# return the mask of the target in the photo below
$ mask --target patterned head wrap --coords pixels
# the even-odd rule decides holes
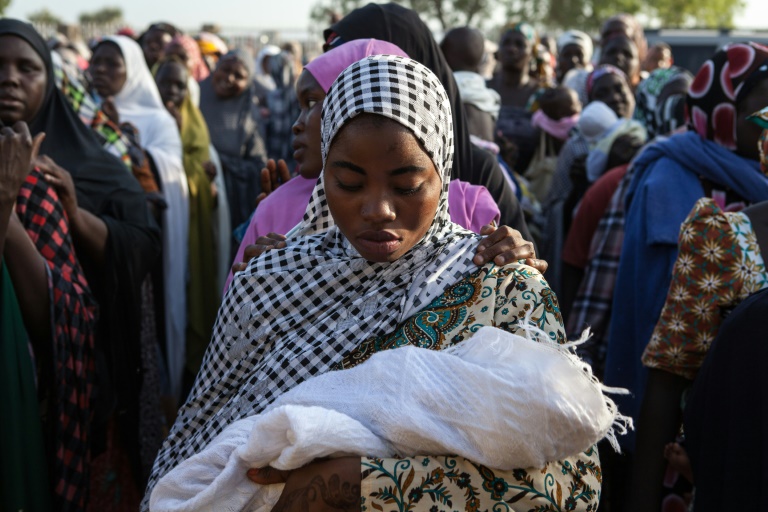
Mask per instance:
[[[628,80],[626,74],[618,68],[609,64],[603,64],[594,69],[587,77],[586,88],[587,97],[590,98],[594,85],[597,81],[605,76],[612,74],[619,76],[628,84]]]
[[[731,44],[720,50],[704,63],[691,84],[687,100],[688,113],[692,127],[700,136],[730,150],[736,149],[736,105],[756,82],[752,75],[756,72],[762,76],[760,69],[768,60],[768,48],[755,43],[750,42],[743,44]]]
[[[289,240],[287,248],[266,252],[250,262],[246,270],[236,274],[222,304],[210,344],[194,386],[156,460],[145,497],[150,495],[155,483],[173,467],[198,452],[232,422],[261,412],[282,394],[310,377],[332,370],[344,357],[366,340],[389,333],[394,327],[440,295],[447,287],[475,268],[471,260],[478,239],[449,222],[447,196],[453,153],[452,116],[447,95],[439,80],[428,68],[406,57],[377,55],[352,64],[335,80],[324,103],[322,114],[322,152],[324,161],[336,133],[356,116],[365,113],[381,115],[398,122],[410,130],[430,155],[444,183],[435,218],[424,238],[410,251],[392,263],[372,263],[363,259],[333,223],[324,192],[323,174],[318,181],[300,229],[303,235]]]
[[[187,55],[190,71],[194,79],[199,82],[203,80],[209,76],[210,71],[204,62],[197,42],[191,37],[183,34],[175,36],[169,44],[178,44],[183,47]]]
[[[534,44],[534,47],[538,42],[537,33],[533,26],[528,23],[524,22],[520,22],[518,23],[512,23],[508,24],[502,29],[501,33],[502,35],[510,31],[518,32],[522,34],[526,39]]]
[[[638,86],[636,92],[636,102],[635,119],[645,125],[650,140],[658,135],[667,135],[685,123],[685,98],[693,77],[688,71],[678,67],[673,66],[665,69],[656,69],[643,81]]]
[[[768,107],[767,107],[749,116],[749,119],[763,128],[763,132],[758,142],[760,152],[761,166],[763,173],[768,175]]]
[[[441,201],[446,203],[439,206],[433,228],[439,224],[450,222],[447,213],[447,195],[453,156],[453,137],[450,105],[444,90],[436,76],[424,66],[408,58],[389,56],[382,58],[374,56],[354,64],[346,69],[332,85],[323,106],[321,151],[324,168],[331,143],[343,126],[359,115],[365,113],[377,114],[391,119],[409,128],[426,150],[439,172],[443,187]],[[324,212],[328,219],[320,221],[319,206],[325,204],[322,177],[315,192],[323,197],[312,197],[304,221],[324,232],[329,227],[330,213]],[[414,94],[406,104],[408,108],[400,108],[399,98],[403,97],[408,90],[413,88]],[[359,95],[381,87],[379,94],[369,98],[365,95],[360,99]],[[359,81],[367,78],[369,82],[361,89]]]

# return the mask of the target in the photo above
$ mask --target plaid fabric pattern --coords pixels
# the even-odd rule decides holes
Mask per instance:
[[[63,93],[75,112],[85,125],[91,128],[104,149],[121,159],[128,169],[132,170],[129,149],[132,144],[131,140],[122,134],[120,129],[100,110],[96,108],[96,104],[86,91],[84,86],[74,78],[67,75],[62,66],[59,58],[53,58],[53,68],[56,85]],[[52,55],[56,55],[54,51]]]
[[[90,459],[89,438],[91,396],[94,380],[94,357],[95,301],[75,254],[64,210],[54,189],[48,185],[39,171],[34,170],[28,176],[18,195],[16,211],[29,236],[47,263],[51,307],[55,379],[51,397],[56,417],[51,419],[55,424],[54,466],[56,510],[66,511],[85,510]]]
[[[591,327],[592,337],[578,348],[581,357],[592,365],[593,372],[602,379],[606,354],[612,302],[624,236],[625,204],[625,196],[634,173],[630,166],[610,202],[598,225],[592,240],[588,262],[567,323],[568,339],[577,339],[584,328]]]
[[[361,113],[373,113],[389,117],[410,129],[430,155],[444,183],[435,218],[424,239],[405,255],[393,263],[370,263],[363,259],[334,225],[327,205],[322,174],[312,195],[300,232],[304,235],[290,240],[286,249],[268,252],[250,262],[246,270],[236,274],[226,295],[214,329],[214,335],[193,388],[156,461],[142,508],[148,510],[148,497],[158,479],[182,461],[200,451],[231,422],[258,413],[286,391],[309,378],[328,371],[366,339],[384,335],[401,322],[412,309],[431,302],[442,291],[475,268],[471,261],[477,240],[474,235],[450,223],[447,199],[453,152],[450,104],[438,79],[426,67],[412,60],[394,56],[375,56],[354,64],[342,73],[331,88],[322,109],[322,154],[325,161],[331,140],[345,124]]]

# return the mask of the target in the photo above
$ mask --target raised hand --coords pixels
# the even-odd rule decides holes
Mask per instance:
[[[12,127],[5,126],[0,131],[0,202],[4,205],[11,205],[15,203],[20,189],[30,171],[37,156],[45,134],[41,133],[33,138],[26,123],[18,120]]]
[[[256,205],[280,186],[291,179],[291,175],[289,170],[285,161],[281,159],[276,163],[274,159],[269,159],[265,167],[261,172],[261,192],[257,198]]]

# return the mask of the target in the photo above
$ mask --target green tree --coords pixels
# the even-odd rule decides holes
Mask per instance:
[[[596,31],[605,19],[619,12],[642,15],[654,25],[670,28],[685,27],[708,28],[732,28],[735,15],[744,7],[744,0],[507,0],[394,0],[419,12],[425,20],[438,22],[444,30],[458,25],[470,25],[483,28],[488,24],[503,25],[505,20],[514,21],[523,20],[548,28],[576,28],[592,32]],[[312,11],[311,20],[324,28],[328,25],[329,12],[344,14],[366,3],[371,0],[318,0]]]
[[[79,17],[79,22],[82,24],[105,24],[118,23],[123,20],[123,10],[119,7],[106,7],[90,13],[82,13]]]
[[[47,8],[44,8],[40,10],[27,15],[28,20],[33,23],[44,24],[57,25],[61,24],[61,19]]]
[[[6,10],[9,6],[11,2],[11,0],[0,0],[0,16],[4,15]]]
[[[444,30],[456,26],[473,24],[482,18],[490,16],[492,7],[501,0],[394,0],[418,12],[425,20],[438,22]],[[366,4],[371,0],[318,0],[312,8],[310,16],[311,22],[327,27],[332,14],[345,14],[358,7]]]
[[[572,28],[576,27],[590,31],[597,30],[605,19],[617,13],[623,12],[641,15],[650,20],[651,24],[667,28],[732,28],[735,15],[745,6],[743,0],[655,0],[651,3],[640,0],[546,0],[548,4],[545,16],[535,16],[531,19],[551,28]],[[536,0],[517,0],[521,2]],[[541,14],[540,10],[534,14]]]

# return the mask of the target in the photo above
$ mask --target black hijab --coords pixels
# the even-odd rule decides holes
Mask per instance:
[[[389,42],[398,46],[411,58],[427,66],[440,80],[450,100],[453,120],[454,138],[454,159],[451,177],[477,185],[485,186],[494,198],[501,212],[501,223],[518,229],[527,240],[531,240],[519,203],[498,163],[490,153],[474,146],[470,141],[463,104],[452,72],[430,30],[415,11],[394,3],[382,4],[370,3],[351,12],[324,32],[327,50],[356,39],[373,38]]]
[[[161,245],[159,230],[149,211],[143,191],[136,180],[118,159],[103,149],[93,133],[82,122],[73,110],[64,95],[55,85],[51,56],[44,40],[30,24],[14,19],[0,19],[0,35],[13,35],[26,41],[42,58],[46,71],[46,92],[41,108],[29,124],[31,134],[47,133],[39,154],[48,156],[72,175],[79,206],[101,219],[109,231],[104,261],[100,264],[89,260],[85,251],[78,252],[78,257],[99,305],[99,318],[96,339],[98,391],[102,416],[107,417],[116,407],[121,413],[119,420],[128,427],[131,444],[138,446],[138,392],[141,382],[141,361],[139,338],[141,319],[141,284],[159,257]]]

